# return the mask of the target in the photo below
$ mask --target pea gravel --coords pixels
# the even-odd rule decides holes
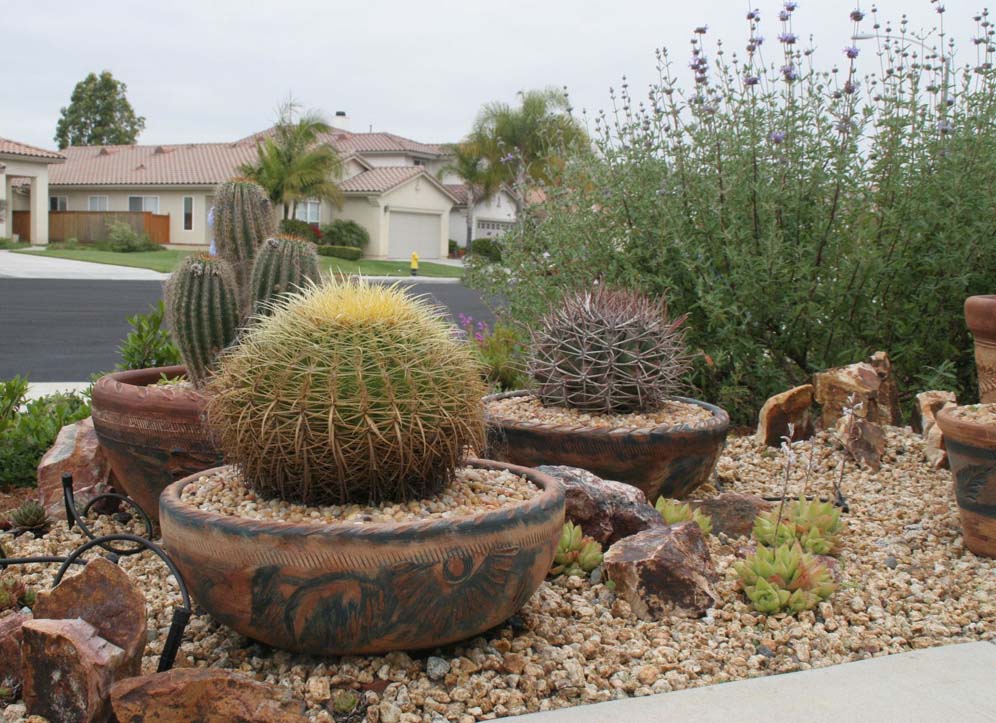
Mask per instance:
[[[701,423],[713,416],[711,412],[697,405],[673,400],[666,401],[659,409],[640,413],[616,414],[585,412],[567,407],[544,406],[537,396],[523,395],[488,401],[486,411],[492,418],[524,422],[537,422],[542,424],[573,427],[588,427],[610,429],[638,429]]]
[[[940,645],[996,638],[996,561],[974,556],[963,545],[949,472],[933,470],[925,460],[923,441],[907,429],[889,428],[883,468],[876,474],[846,465],[842,488],[850,507],[839,560],[842,587],[817,610],[798,615],[766,617],[753,612],[736,588],[732,564],[745,540],[708,539],[721,581],[717,588],[723,603],[699,620],[640,621],[606,586],[570,577],[546,582],[515,619],[484,636],[439,650],[323,660],[268,649],[219,626],[199,611],[192,619],[178,660],[179,666],[224,667],[288,687],[306,700],[312,721],[333,721],[332,703],[345,688],[357,691],[363,720],[385,723],[460,723],[811,668]],[[698,497],[725,491],[780,495],[785,455],[744,437],[729,440],[714,485],[700,490]],[[154,557],[148,554],[120,561],[149,595],[150,639],[144,669],[154,671],[178,592]],[[839,472],[839,456],[833,438],[822,434],[813,444],[798,445],[787,492],[827,495]],[[43,540],[0,538],[14,554],[63,553],[81,541],[79,534],[57,527]],[[30,567],[26,578],[36,586],[48,585],[57,566]],[[23,708],[14,705],[12,720],[22,721]],[[807,481],[810,450],[813,454],[812,472]]]

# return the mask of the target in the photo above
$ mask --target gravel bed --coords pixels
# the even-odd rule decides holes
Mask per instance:
[[[493,418],[521,422],[537,422],[550,425],[612,429],[626,428],[637,429],[701,423],[712,417],[711,412],[697,405],[673,400],[666,401],[657,411],[643,413],[613,414],[585,412],[565,407],[544,406],[536,396],[524,395],[489,401],[486,405],[486,411]]]
[[[907,429],[889,428],[883,468],[877,474],[847,466],[841,488],[849,503],[840,556],[841,588],[814,612],[766,617],[754,612],[736,589],[732,565],[742,541],[710,538],[708,543],[721,579],[717,589],[723,602],[699,620],[640,621],[606,586],[571,577],[546,582],[515,619],[483,636],[442,650],[325,660],[268,649],[224,628],[199,611],[191,621],[178,660],[179,665],[236,669],[287,687],[306,700],[312,721],[333,721],[330,704],[340,688],[357,690],[366,709],[365,720],[375,723],[461,723],[811,668],[940,645],[996,638],[996,561],[974,556],[963,545],[949,471],[934,471],[925,460],[923,441]],[[721,490],[771,495],[781,494],[785,454],[745,438],[731,439],[719,465],[716,487],[700,490],[699,497]],[[150,640],[143,668],[153,672],[179,594],[155,558],[147,554],[120,562],[143,586],[149,600]],[[839,470],[835,443],[825,435],[799,446],[788,484],[788,494],[829,495]],[[81,541],[80,535],[59,527],[42,540],[0,538],[15,554],[64,552]],[[47,585],[58,566],[37,566],[27,576],[37,586]],[[813,454],[812,472],[807,480],[810,450]]]
[[[984,424],[992,424],[996,423],[996,404],[975,404],[973,405],[959,406],[949,412],[952,417],[963,421]]]
[[[184,488],[180,499],[205,511],[260,520],[279,520],[293,522],[352,522],[358,524],[373,522],[400,522],[438,518],[442,519],[495,510],[530,499],[539,494],[540,490],[525,478],[505,470],[488,470],[469,467],[459,468],[451,485],[440,494],[423,500],[375,505],[346,505],[308,506],[280,500],[263,500],[242,484],[241,477],[233,467],[226,467],[219,473],[202,476]]]

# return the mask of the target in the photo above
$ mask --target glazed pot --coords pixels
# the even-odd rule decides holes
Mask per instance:
[[[92,397],[92,416],[98,439],[120,486],[153,520],[158,520],[158,497],[168,485],[195,472],[215,466],[222,462],[221,454],[212,443],[202,421],[205,398],[195,390],[155,384],[164,374],[168,377],[185,376],[186,370],[182,365],[111,373],[101,378],[94,386]]]
[[[291,523],[240,518],[202,510],[181,500],[181,491],[199,474],[171,484],[161,496],[160,518],[164,543],[196,601],[218,621],[253,639],[284,650],[321,655],[353,655],[436,647],[475,636],[505,621],[532,596],[549,570],[564,521],[565,496],[561,482],[536,471],[485,460],[469,460],[469,466],[507,470],[523,475],[543,490],[537,497],[502,509],[458,517],[397,523]]]
[[[694,399],[674,397],[678,401],[696,405],[711,412],[711,418],[696,424],[637,429],[617,429],[559,426],[493,417],[487,413],[487,457],[529,467],[544,465],[565,465],[585,469],[603,478],[628,483],[641,489],[652,504],[661,495],[680,499],[705,482],[714,470],[724,445],[729,425],[728,414],[719,407]],[[489,401],[530,394],[525,390],[485,396],[485,410]]]
[[[975,554],[988,557],[996,557],[996,425],[981,423],[959,418],[952,414],[954,406],[937,412],[936,421],[941,429],[955,483],[955,490],[966,547]]]
[[[996,402],[996,295],[979,295],[967,298],[964,307],[965,319],[974,339],[974,346],[980,398],[981,403]]]

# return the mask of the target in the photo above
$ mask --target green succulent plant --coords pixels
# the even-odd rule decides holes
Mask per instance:
[[[690,368],[690,357],[686,349],[683,326],[684,318],[669,319],[666,302],[636,292],[599,286],[593,291],[583,291],[568,296],[544,317],[533,333],[527,359],[527,369],[534,382],[535,393],[545,405],[569,407],[588,412],[625,413],[653,410],[679,391]]]
[[[290,236],[277,236],[267,239],[258,249],[252,271],[250,294],[255,315],[267,313],[271,302],[281,294],[305,288],[310,283],[320,281],[320,270],[317,252],[314,243]]]
[[[36,593],[25,585],[26,584],[12,573],[6,571],[0,574],[0,612],[11,609],[16,610],[26,607],[32,607],[36,600]]]
[[[240,316],[245,317],[250,312],[251,304],[249,285],[253,263],[258,249],[276,230],[271,202],[262,186],[249,179],[237,178],[220,184],[214,191],[214,235],[218,256],[228,261],[232,266],[239,293]]]
[[[705,536],[712,533],[712,518],[697,509],[693,510],[690,504],[661,496],[657,501],[655,507],[667,525],[671,525],[689,521],[696,522]]]
[[[565,574],[569,576],[586,577],[603,562],[602,546],[590,537],[584,535],[581,526],[568,522],[564,525],[557,547],[552,567],[549,572],[550,577]]]
[[[760,544],[754,553],[744,560],[733,564],[741,586],[757,611],[766,614],[773,614],[784,611],[795,613],[814,608],[833,593],[837,587],[826,567],[803,550],[798,541],[772,548]]]
[[[810,501],[800,496],[798,500],[787,501],[781,510],[775,508],[758,516],[754,522],[753,536],[761,544],[774,547],[793,542],[798,541],[805,552],[821,555],[832,555],[837,551],[839,544],[839,534],[843,526],[840,509],[831,503],[814,500]]]
[[[47,530],[51,523],[50,519],[44,507],[35,500],[27,500],[9,514],[10,523],[19,532],[30,532],[39,533]]]

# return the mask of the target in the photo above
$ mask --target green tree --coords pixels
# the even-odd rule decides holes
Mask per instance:
[[[74,87],[69,106],[61,108],[56,130],[55,139],[60,149],[73,145],[111,145],[132,144],[145,126],[145,118],[136,114],[126,96],[127,87],[125,83],[115,79],[110,71],[104,70],[99,76],[94,73],[89,74]]]
[[[549,182],[562,162],[563,152],[583,150],[588,146],[588,134],[573,116],[566,93],[560,89],[548,88],[541,90],[519,91],[517,107],[503,102],[493,102],[484,106],[477,117],[469,140],[498,171],[502,181],[513,184],[520,197],[532,181]],[[521,209],[521,200],[517,198],[517,203]]]
[[[331,132],[331,127],[318,112],[310,111],[299,115],[299,106],[292,99],[280,107],[277,122],[271,133],[257,143],[257,162],[241,166],[241,172],[265,188],[274,204],[282,206],[284,219],[294,217],[298,202],[310,199],[326,200],[341,206],[342,194],[336,182],[342,173],[342,162],[335,148],[322,138]]]
[[[449,172],[458,176],[467,188],[467,242],[472,241],[474,234],[474,211],[477,204],[493,197],[501,188],[503,181],[503,168],[486,158],[478,145],[471,141],[466,141],[446,147],[452,159],[439,173],[440,177]]]

